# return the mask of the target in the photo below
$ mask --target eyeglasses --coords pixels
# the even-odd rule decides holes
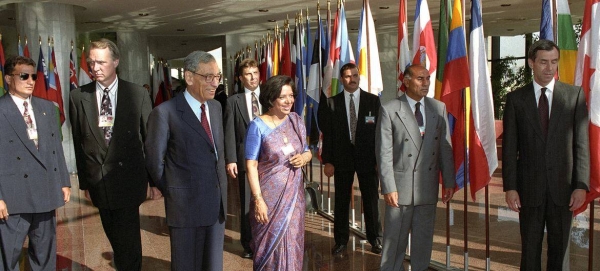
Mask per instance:
[[[216,78],[219,83],[222,77],[222,74],[215,75],[211,74],[205,75],[201,74],[191,71],[194,75],[195,74],[205,78],[205,82],[210,83],[214,81]]]
[[[37,78],[37,74],[20,73],[18,74],[10,74],[13,76],[19,76],[20,80],[24,81],[28,80],[31,75],[32,80],[34,80],[34,82]]]

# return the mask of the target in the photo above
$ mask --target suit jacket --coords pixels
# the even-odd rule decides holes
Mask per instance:
[[[169,226],[176,227],[190,227],[209,226],[215,224],[220,217],[224,219],[227,208],[227,180],[225,168],[224,135],[222,121],[221,105],[216,100],[208,100],[208,104],[212,134],[215,147],[210,141],[198,118],[194,113],[182,94],[156,107],[150,115],[148,126],[150,132],[145,142],[147,153],[147,166],[150,176],[165,198],[166,219]]]
[[[227,99],[227,106],[225,109],[225,140],[226,154],[225,159],[227,164],[232,163],[237,163],[238,172],[246,172],[245,159],[245,141],[247,128],[251,120],[248,111],[248,107],[246,101],[246,97],[244,93],[240,93],[232,96]]]
[[[321,155],[323,163],[330,163],[334,165],[336,171],[374,172],[376,168],[375,149],[375,130],[378,116],[381,105],[379,97],[359,89],[360,96],[358,112],[355,145],[351,144],[346,106],[345,100],[343,92],[327,99],[327,103],[320,103],[318,112],[319,120],[319,126],[322,130],[323,134],[323,146]],[[372,123],[366,123],[366,116],[371,116],[376,120]]]
[[[117,102],[113,132],[109,147],[105,143],[103,130],[98,127],[98,105],[96,95],[96,82],[92,82],[70,92],[70,115],[80,190],[89,190],[93,204],[99,208],[110,209],[116,209],[140,205],[146,198],[148,179],[145,164],[143,143],[147,133],[146,124],[151,108],[151,103],[147,91],[141,86],[119,79],[118,83]]]
[[[589,190],[590,169],[588,128],[589,122],[584,92],[581,88],[562,83],[557,81],[554,88],[547,137],[543,136],[534,90],[533,82],[508,94],[503,121],[503,179],[504,191],[518,190],[522,206],[541,206],[546,196],[547,187],[549,187],[550,195],[555,204],[559,206],[564,206],[569,204],[571,194],[574,189],[582,189]]]
[[[28,213],[37,213],[48,212],[64,205],[64,199],[62,191],[62,187],[70,187],[70,178],[66,167],[61,139],[61,132],[58,124],[56,108],[53,103],[36,97],[31,97],[31,104],[33,108],[38,136],[38,149],[33,141],[29,139],[24,119],[17,106],[10,95],[6,94],[0,98],[0,148],[2,152],[0,156],[0,200],[5,201],[9,214]]]
[[[440,171],[442,176],[445,189],[455,187],[455,174],[450,132],[445,104],[428,97],[424,98],[426,124],[424,137],[422,138],[413,112],[408,103],[406,95],[402,95],[382,106],[377,129],[376,142],[376,153],[382,194],[398,192],[398,204],[403,205],[413,205],[436,204],[438,199],[439,181]]]

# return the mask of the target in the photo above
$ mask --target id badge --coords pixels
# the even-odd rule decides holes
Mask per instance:
[[[28,136],[30,140],[37,140],[38,138],[38,136],[37,129],[33,128],[28,128],[27,130]]]
[[[365,123],[368,124],[375,124],[375,116],[366,116],[365,119]]]
[[[292,145],[288,143],[289,144],[287,144],[283,147],[281,148],[284,155],[287,156],[291,156],[289,155],[295,152],[295,151]]]
[[[114,126],[114,117],[111,115],[103,115],[99,116],[99,122],[98,120],[99,126],[100,127],[110,127]]]
[[[423,126],[419,126],[420,133],[422,137],[424,136],[425,132],[425,127]]]

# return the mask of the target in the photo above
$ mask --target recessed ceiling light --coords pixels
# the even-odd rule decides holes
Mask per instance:
[[[512,5],[510,4],[501,4],[501,7],[509,7]]]
[[[351,28],[350,30],[354,31],[358,31],[358,28]]]
[[[149,13],[139,13],[138,15],[142,17],[145,17],[149,15]]]
[[[277,21],[273,19],[269,19],[268,22],[275,22]]]
[[[182,28],[178,28],[180,29],[176,29],[176,31],[182,32],[186,30]]]
[[[511,29],[507,29],[507,31],[514,31],[514,29],[510,28]]]
[[[381,6],[378,8],[384,10],[389,9],[389,6]]]
[[[262,12],[267,12],[270,10],[266,9],[260,9],[257,11]]]

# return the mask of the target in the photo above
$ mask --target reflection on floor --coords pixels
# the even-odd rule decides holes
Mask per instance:
[[[78,189],[76,176],[72,175],[73,192],[71,202],[57,211],[57,222],[58,256],[57,270],[113,270],[111,248],[104,234],[97,211]],[[468,270],[486,270],[484,191],[477,192],[475,202],[470,196],[470,191],[465,202],[464,189],[456,193],[448,210],[444,204],[438,204],[432,260],[438,263],[442,267],[446,266],[446,212],[449,211],[450,265],[455,270],[463,270],[465,265],[464,257],[465,213],[467,218],[468,254]],[[357,236],[351,236],[347,255],[342,258],[335,258],[330,255],[331,248],[335,245],[333,239],[333,223],[317,214],[306,214],[305,259],[304,270],[341,270],[345,271],[366,270],[378,270],[381,257],[370,252],[370,245]],[[497,171],[489,186],[490,218],[490,270],[519,270],[520,240],[518,225],[518,215],[506,208],[501,179]],[[143,270],[170,270],[170,247],[163,200],[159,200],[148,200],[140,206],[143,249]],[[229,212],[226,225],[224,255],[225,271],[252,270],[252,260],[241,258],[242,248],[239,242],[239,204],[237,184],[230,180],[228,195]],[[588,270],[588,256],[589,210],[574,220],[570,256],[571,270]],[[356,186],[354,200],[356,208],[356,225],[360,227],[360,192]],[[327,210],[327,192],[330,186],[325,178],[322,183],[325,198],[324,205]],[[594,257],[600,260],[600,240],[594,243]],[[321,182],[318,166],[314,168],[313,173],[315,181]],[[600,226],[596,218],[594,231],[598,237]],[[332,210],[335,191],[331,189],[330,193]],[[543,269],[545,269],[545,243],[542,258]],[[380,215],[383,216],[383,200],[380,200]],[[25,259],[22,270],[30,270]],[[598,270],[600,265],[597,261],[591,270]],[[467,205],[467,212],[463,211]]]

